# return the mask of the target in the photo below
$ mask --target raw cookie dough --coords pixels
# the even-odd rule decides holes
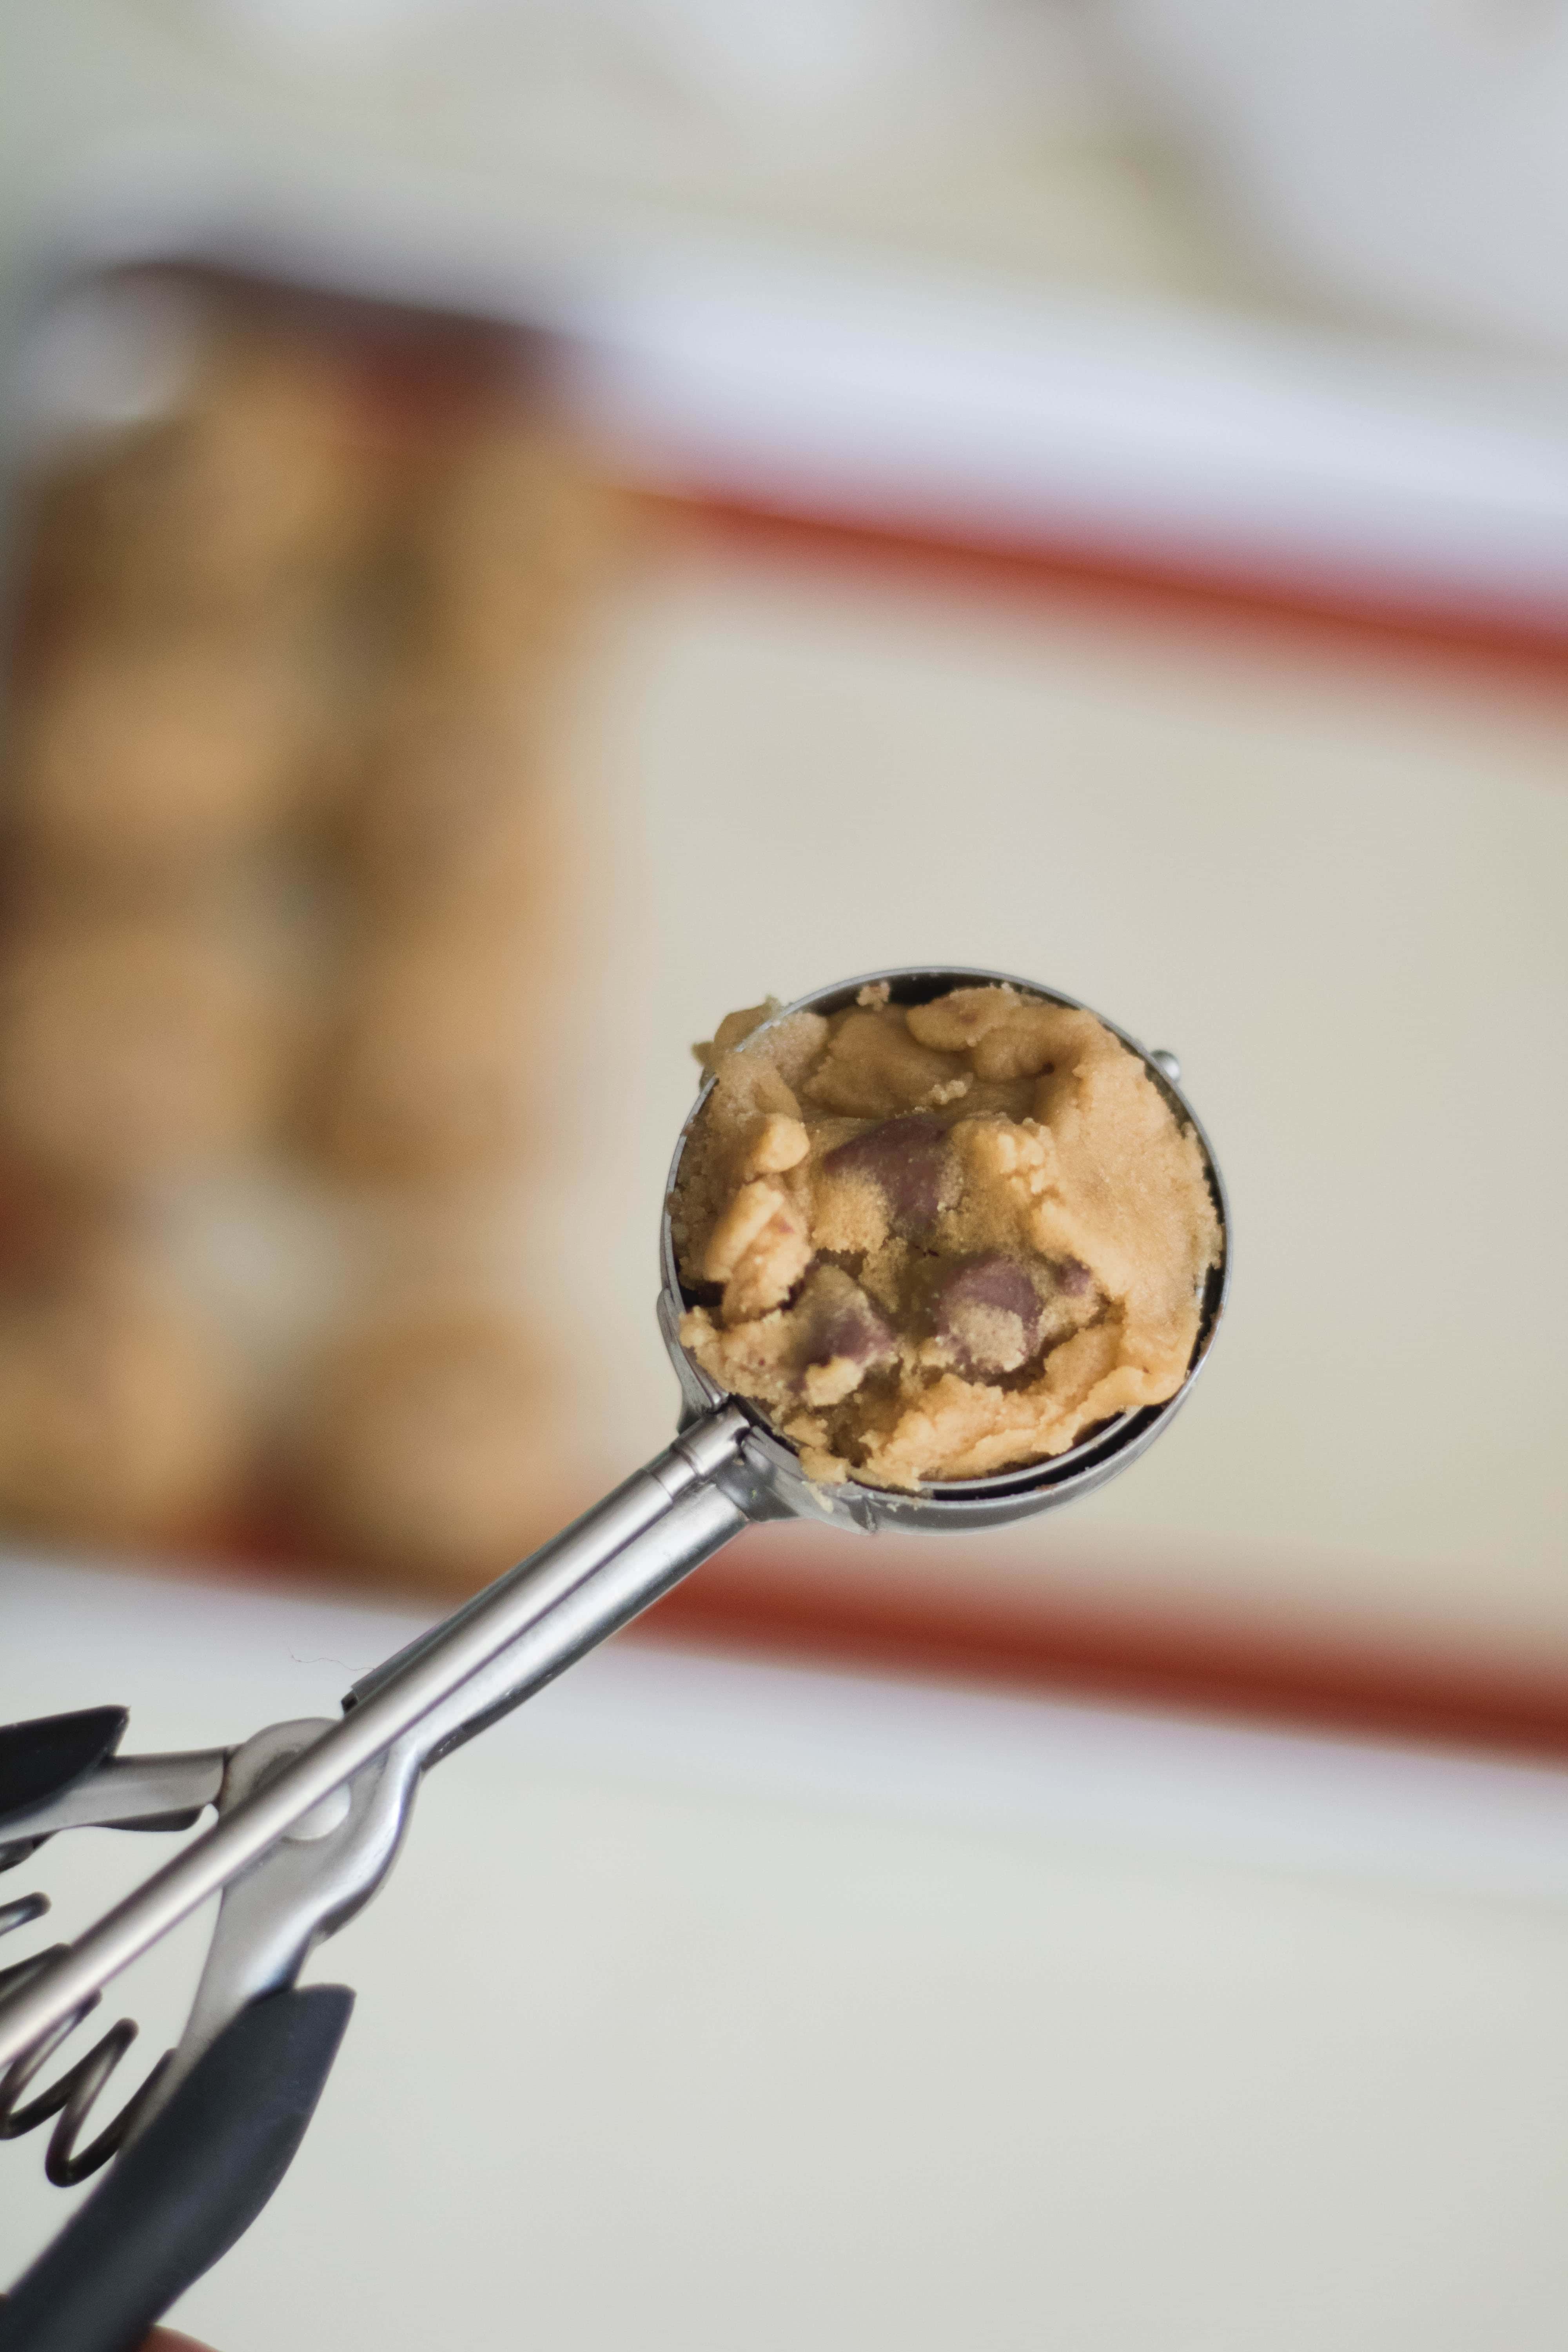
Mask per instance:
[[[969,987],[909,1009],[889,1003],[883,982],[832,1017],[801,1012],[753,1036],[773,1007],[730,1014],[702,1055],[715,1083],[685,1151],[670,1214],[683,1283],[695,1303],[681,1319],[681,1343],[721,1387],[758,1401],[816,1479],[900,1487],[980,1476],[1063,1452],[1095,1423],[1171,1398],[1185,1376],[1198,1333],[1205,1275],[1220,1257],[1220,1230],[1200,1150],[1137,1060],[1095,1017],[1000,985]]]

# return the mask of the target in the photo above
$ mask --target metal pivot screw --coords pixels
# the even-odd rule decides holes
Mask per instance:
[[[1179,1084],[1182,1076],[1181,1063],[1176,1054],[1169,1049],[1150,1049],[1148,1058],[1172,1084]]]

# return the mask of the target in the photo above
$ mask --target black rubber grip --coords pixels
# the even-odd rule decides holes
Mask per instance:
[[[103,2181],[0,2304],[0,2352],[133,2352],[150,2327],[247,2229],[277,2188],[302,2139],[340,2045],[354,1998],[346,1987],[319,1986],[267,1995],[242,2011],[202,2058],[163,2110],[117,2158]]]
[[[56,1795],[97,1769],[117,1748],[130,1719],[124,1708],[110,1706],[0,1726],[0,1818],[26,1810]]]

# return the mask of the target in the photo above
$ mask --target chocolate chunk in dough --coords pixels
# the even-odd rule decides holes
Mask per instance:
[[[822,1166],[832,1176],[862,1175],[874,1181],[884,1195],[894,1231],[911,1237],[928,1232],[957,1190],[957,1173],[945,1125],[931,1114],[915,1113],[883,1121],[826,1152]]]
[[[1026,1269],[1016,1260],[997,1254],[957,1264],[943,1275],[932,1299],[932,1324],[960,1372],[969,1379],[993,1377],[1018,1370],[1034,1354],[1039,1344],[1043,1319],[1039,1294]]]
[[[848,1274],[839,1267],[822,1265],[814,1272],[804,1289],[793,1319],[800,1330],[799,1358],[802,1391],[807,1402],[817,1408],[837,1404],[858,1389],[869,1370],[898,1360],[897,1339],[891,1325]]]
[[[897,1353],[893,1328],[859,1286],[839,1269],[823,1268],[809,1286],[802,1299],[805,1333],[803,1364],[818,1366],[841,1358],[861,1367],[892,1360]]]

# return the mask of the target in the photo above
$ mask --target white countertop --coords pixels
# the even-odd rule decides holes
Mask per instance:
[[[176,2315],[223,2352],[409,2352],[435,2342],[723,2352],[1056,2345],[1102,2352],[1398,2352],[1556,2351],[1568,2284],[1561,2218],[1568,2185],[1568,1777],[1545,1770],[704,1659],[622,1643],[434,1774],[390,1888],[309,1970],[360,1990],[345,2047],[301,2156],[266,2216]],[[132,1747],[228,1741],[270,1718],[331,1709],[346,1681],[409,1631],[406,1615],[301,1598],[12,1561],[0,1568],[0,1717],[114,1700],[132,1707]],[[66,1933],[151,1864],[163,1843],[89,1832],[48,1846],[5,1887],[47,1886]],[[1,2149],[0,2277],[12,2275],[66,2210],[31,2139]],[[189,1934],[124,1983],[149,2054],[173,2032],[201,1942]]]

